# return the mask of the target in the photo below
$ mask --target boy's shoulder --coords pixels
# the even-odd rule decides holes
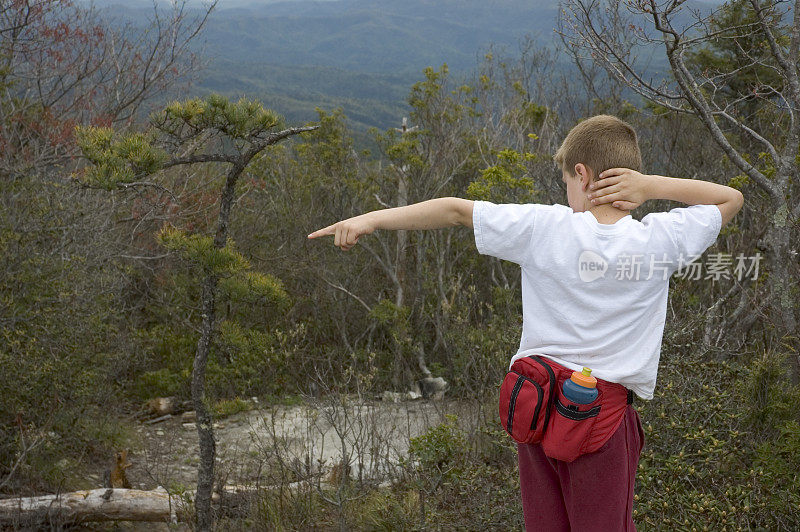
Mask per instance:
[[[548,221],[573,212],[571,208],[558,204],[551,205],[538,203],[494,203],[489,201],[475,200],[473,208],[473,227],[476,247],[480,253],[519,263],[525,260],[527,251],[539,234],[548,234],[545,228],[551,225]]]
[[[722,215],[718,206],[714,204],[697,204],[689,206],[674,208],[669,211],[649,213],[641,219],[641,223],[649,229],[651,234],[660,233],[669,241],[672,255],[688,257],[698,257],[715,242],[721,230],[722,224]]]
[[[715,222],[721,222],[721,213],[718,207],[712,204],[697,204],[688,206],[674,208],[668,211],[662,211],[650,212],[641,218],[640,223],[647,225],[665,225],[669,226],[708,222],[713,226]],[[483,200],[476,200],[475,204],[478,209],[485,211],[487,215],[491,215],[499,217],[514,216],[544,216],[548,214],[560,216],[571,215],[584,215],[584,212],[576,212],[569,206],[557,203],[550,204],[540,203],[495,203]]]
[[[515,202],[496,202],[488,200],[479,200],[474,200],[474,203],[479,204],[485,204],[500,208],[512,208],[516,207],[537,208],[544,208],[565,209],[572,211],[570,207],[556,203],[551,204],[532,202],[523,203]]]
[[[664,223],[668,224],[673,228],[679,228],[683,226],[702,225],[706,225],[712,228],[716,226],[717,230],[721,229],[721,212],[718,206],[714,204],[696,204],[688,206],[674,208],[668,211],[651,212],[644,216],[640,222],[646,225]]]
[[[552,204],[538,203],[497,203],[485,200],[474,200],[474,209],[484,211],[487,215],[502,216],[512,215],[517,216],[525,216],[536,215],[540,213],[547,213],[570,214],[574,213],[573,209],[568,206],[556,203]]]
[[[535,219],[552,214],[565,214],[573,212],[571,208],[560,204],[526,203],[497,203],[485,200],[474,200],[473,205],[473,223],[482,221],[493,224],[504,225],[518,224],[522,222],[533,225]]]

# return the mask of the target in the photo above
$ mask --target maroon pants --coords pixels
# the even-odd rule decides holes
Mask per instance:
[[[518,444],[520,483],[525,526],[527,532],[541,532],[636,531],[632,515],[635,477],[640,455],[645,442],[644,433],[639,415],[632,405],[628,405],[621,423],[609,440],[596,452],[582,455],[570,463],[549,458],[543,452],[540,444]]]

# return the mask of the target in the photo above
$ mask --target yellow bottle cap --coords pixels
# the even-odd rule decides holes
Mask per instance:
[[[597,383],[597,379],[591,375],[591,369],[587,367],[583,367],[581,374],[576,371],[572,372],[571,380],[577,384],[586,387],[591,388],[595,388]]]

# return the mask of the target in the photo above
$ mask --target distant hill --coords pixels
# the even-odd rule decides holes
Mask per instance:
[[[421,72],[416,75],[369,74],[319,66],[284,66],[259,63],[247,64],[218,58],[205,70],[203,77],[192,89],[194,94],[202,95],[212,92],[219,92],[234,97],[245,95],[259,99],[267,106],[278,111],[290,121],[296,123],[317,119],[316,106],[329,111],[341,106],[362,146],[371,144],[365,138],[366,131],[371,127],[386,128],[399,125],[401,117],[409,115],[405,100],[412,83],[422,77]]]
[[[207,66],[188,95],[196,95],[219,92],[232,97],[247,96],[259,99],[294,122],[316,119],[315,106],[327,110],[342,107],[352,127],[363,140],[368,127],[383,129],[395,126],[408,111],[406,100],[411,85],[423,78],[422,71],[428,65],[438,69],[445,62],[454,77],[473,71],[491,44],[514,55],[522,38],[528,34],[543,46],[549,47],[555,44],[554,28],[557,22],[559,0],[220,0],[195,48],[205,58]],[[152,0],[94,0],[99,7],[124,20],[144,22],[152,13]],[[648,70],[655,75],[665,67],[661,50],[655,50],[652,62],[644,52],[639,59],[650,63]],[[692,7],[703,10],[717,4],[718,0],[688,0]],[[201,5],[201,0],[189,0],[189,6]]]
[[[342,107],[355,129],[363,131],[371,125],[383,129],[396,125],[407,111],[405,101],[410,85],[422,78],[422,70],[429,65],[438,68],[445,62],[455,72],[472,70],[490,44],[505,45],[513,49],[524,34],[539,34],[543,42],[550,42],[556,15],[556,3],[551,1],[478,0],[346,0],[273,2],[238,0],[232,5],[223,0],[204,33],[204,53],[212,60],[205,76],[197,85],[198,90],[255,96],[293,120],[306,120],[315,118],[314,107]]]
[[[321,2],[301,1],[261,4],[233,9],[221,9],[214,15],[204,35],[214,56],[235,61],[261,62],[280,65],[319,65],[361,72],[397,73],[402,72],[419,72],[422,68],[447,62],[454,70],[473,68],[478,52],[492,43],[515,46],[519,38],[528,33],[550,40],[557,15],[557,3],[552,1],[484,0],[345,0]]]
[[[453,70],[473,68],[477,53],[492,43],[514,46],[524,34],[539,35],[545,41],[550,41],[557,14],[557,2],[553,0],[298,0],[288,1],[252,0],[220,0],[203,34],[207,53],[213,58],[245,63],[256,62],[284,66],[310,65],[331,67],[362,72],[419,72],[422,68],[447,62]],[[129,20],[144,20],[152,10],[152,3],[145,1],[95,0],[99,6]],[[189,5],[200,5],[196,0]]]
[[[523,35],[538,36],[544,44],[550,44],[558,7],[556,0],[282,0],[221,0],[209,20],[198,48],[208,61],[208,66],[193,90],[197,95],[215,91],[232,96],[246,95],[259,98],[291,120],[308,120],[316,117],[315,106],[329,109],[342,106],[354,129],[364,132],[370,125],[383,129],[397,125],[407,110],[405,100],[411,85],[422,78],[422,70],[429,65],[438,68],[445,62],[454,74],[472,70],[490,45],[508,46],[512,52]],[[152,11],[152,0],[94,0],[97,5],[111,14],[130,21],[145,21]],[[189,6],[201,6],[200,0],[190,0]]]

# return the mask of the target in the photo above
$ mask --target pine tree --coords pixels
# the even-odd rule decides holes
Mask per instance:
[[[212,526],[211,499],[214,478],[215,448],[211,409],[205,393],[205,377],[210,347],[215,337],[215,310],[219,290],[265,296],[269,301],[280,302],[287,298],[279,279],[251,270],[247,259],[237,251],[228,234],[237,181],[254,158],[267,147],[296,134],[313,130],[319,126],[283,128],[283,118],[255,101],[242,99],[234,103],[219,95],[212,95],[204,99],[197,98],[171,104],[151,117],[146,131],[117,134],[110,127],[78,127],[76,131],[77,142],[88,164],[74,177],[84,185],[110,190],[144,186],[160,187],[156,181],[145,181],[170,168],[185,165],[208,163],[224,163],[227,167],[224,185],[219,192],[220,206],[214,235],[190,234],[175,227],[163,226],[156,238],[163,245],[202,269],[201,332],[194,360],[191,387],[192,400],[197,414],[196,423],[199,439],[200,463],[195,504],[198,530],[210,530]]]

